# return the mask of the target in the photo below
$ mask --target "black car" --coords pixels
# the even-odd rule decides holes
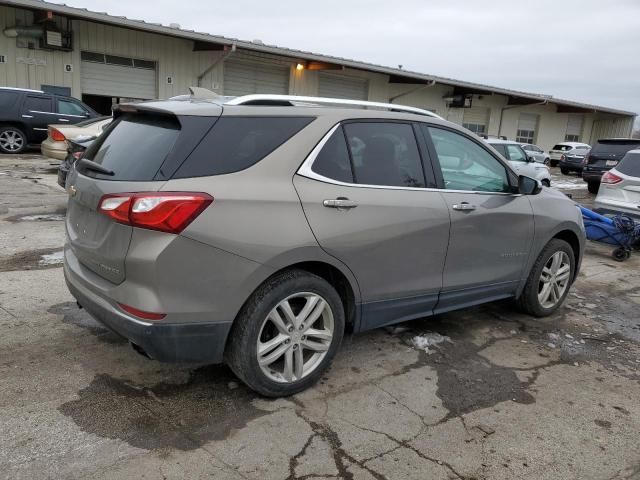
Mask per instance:
[[[588,183],[588,189],[590,193],[597,193],[600,185],[602,174],[607,171],[616,166],[628,151],[640,148],[640,139],[624,138],[616,138],[614,139],[601,139],[594,145],[585,158],[583,162],[582,176],[584,181]]]
[[[76,99],[65,96],[45,93],[39,90],[34,90],[0,87],[0,153],[15,154],[21,153],[30,144],[39,144],[46,138],[48,124],[74,124],[86,119],[100,116],[94,110]]]
[[[81,158],[87,148],[94,142],[97,137],[79,137],[72,140],[67,140],[67,156],[61,163],[58,170],[57,182],[62,188],[66,188],[66,182],[67,176],[74,163]]]

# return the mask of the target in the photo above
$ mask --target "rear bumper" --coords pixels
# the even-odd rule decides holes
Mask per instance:
[[[562,168],[568,169],[574,171],[582,172],[583,170],[583,166],[581,162],[573,163],[574,162],[563,161],[559,161],[559,165],[561,169]]]
[[[155,323],[139,320],[121,311],[112,300],[98,294],[91,288],[90,284],[74,266],[77,262],[72,253],[65,249],[64,275],[69,290],[83,308],[97,320],[113,331],[139,347],[153,359],[163,362],[192,363],[222,363],[225,344],[232,322],[209,322],[164,324],[159,322]]]
[[[602,175],[607,170],[599,171],[591,171],[584,169],[582,171],[582,177],[584,181],[589,183],[590,182],[600,183]]]
[[[48,158],[52,158],[60,160],[64,160],[67,154],[67,151],[65,142],[55,142],[47,140],[41,143],[41,153]]]
[[[628,202],[618,201],[610,198],[596,198],[594,206],[598,213],[605,214],[625,214],[633,217],[637,219],[640,217],[640,209],[635,205]]]

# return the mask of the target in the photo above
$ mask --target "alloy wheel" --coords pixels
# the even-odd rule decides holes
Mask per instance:
[[[539,281],[538,294],[538,299],[542,308],[552,308],[562,299],[568,287],[571,273],[571,265],[569,257],[567,253],[563,251],[556,251],[548,260],[542,270]]]
[[[334,319],[332,310],[327,301],[317,294],[309,292],[301,292],[289,296],[277,304],[266,317],[261,327],[256,346],[258,363],[262,371],[269,379],[281,383],[290,383],[298,381],[312,373],[320,364],[330,348],[334,333]]]
[[[4,150],[10,152],[16,152],[22,149],[24,141],[22,135],[16,131],[11,129],[3,131],[0,135],[0,147]]]

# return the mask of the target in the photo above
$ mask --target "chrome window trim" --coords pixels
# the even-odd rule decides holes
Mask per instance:
[[[86,116],[85,115],[81,115],[65,114],[54,112],[45,112],[41,111],[29,110],[29,112],[34,113],[49,115],[65,116],[79,118],[86,118]]]
[[[422,191],[427,192],[454,193],[459,193],[485,195],[518,196],[523,196],[519,193],[499,192],[485,192],[461,190],[453,190],[437,188],[389,186],[351,183],[335,180],[324,176],[317,173],[312,170],[312,166],[320,152],[336,130],[341,127],[342,122],[339,122],[328,131],[305,159],[297,171],[296,174],[306,178],[334,185],[355,188],[364,188],[388,190]]]

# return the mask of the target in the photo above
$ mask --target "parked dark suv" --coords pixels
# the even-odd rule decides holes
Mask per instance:
[[[20,89],[0,87],[0,153],[13,154],[21,153],[30,144],[40,144],[47,136],[47,128],[49,124],[74,124],[86,119],[99,116],[96,112],[78,100],[70,97],[45,93],[39,90]]]
[[[625,156],[628,151],[640,148],[640,139],[622,138],[616,138],[614,139],[601,139],[596,142],[585,158],[582,173],[583,180],[588,183],[588,189],[590,193],[597,193],[598,191],[603,173],[616,166],[621,159]]]

